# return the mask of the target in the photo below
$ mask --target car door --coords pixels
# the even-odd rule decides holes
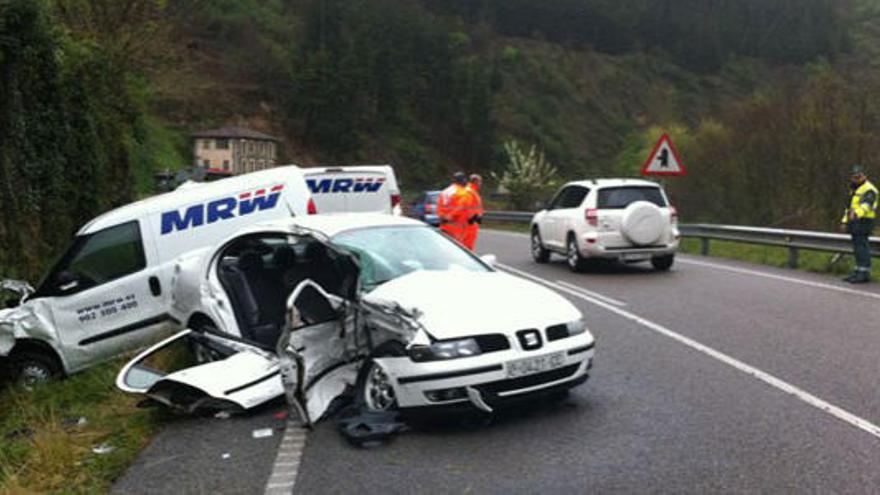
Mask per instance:
[[[559,213],[559,209],[571,186],[567,186],[560,189],[547,206],[547,212],[539,226],[539,230],[543,243],[547,246],[559,249],[563,246],[559,238],[559,231],[558,224],[562,219]]]
[[[142,227],[139,221],[134,220],[79,237],[50,273],[35,297],[43,297],[51,311],[60,344],[67,359],[69,371],[74,371],[145,344],[169,328],[170,319],[164,306],[163,288],[157,276],[155,267],[148,264],[143,242]]]
[[[562,197],[558,206],[553,212],[557,215],[557,221],[555,222],[556,236],[560,247],[566,247],[569,232],[577,232],[577,222],[583,221],[585,217],[585,211],[582,206],[586,197],[589,193],[589,189],[582,186],[574,185],[567,188],[566,194]]]
[[[321,417],[333,399],[342,393],[347,385],[352,384],[366,341],[364,335],[355,331],[356,315],[349,299],[326,291],[310,278],[298,284],[287,300],[287,319],[284,330],[274,349],[220,332],[185,330],[148,349],[126,364],[117,377],[117,387],[127,392],[143,394],[162,403],[190,413],[205,409],[247,410],[284,394],[299,413],[304,424],[309,424]],[[193,348],[201,348],[200,356],[212,356],[210,362],[200,362]],[[356,283],[344,286],[356,287]]]
[[[154,345],[141,353],[125,365],[117,376],[116,384],[121,390],[131,393],[143,394],[163,404],[191,413],[201,410],[247,410],[284,394],[276,355],[272,351],[230,336],[217,333],[198,332],[186,329]],[[203,363],[192,349],[200,348],[202,356],[210,355],[212,360]]]

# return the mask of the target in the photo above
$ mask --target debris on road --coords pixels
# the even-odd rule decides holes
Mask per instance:
[[[62,419],[61,424],[65,429],[75,427],[81,427],[87,425],[88,423],[87,419],[83,416],[78,417],[70,417]]]
[[[375,447],[389,440],[396,434],[408,431],[409,427],[399,420],[399,413],[393,412],[358,411],[352,415],[343,417],[339,421],[339,429],[348,442],[357,447]]]
[[[228,453],[223,453],[221,456],[222,459],[226,460],[230,458],[231,456],[231,454],[227,452]]]
[[[219,419],[228,419],[231,417],[231,413],[228,411],[220,411],[215,414],[214,413],[214,418]]]
[[[271,437],[273,434],[273,430],[270,428],[265,428],[252,431],[252,438],[257,439]]]
[[[98,445],[92,448],[92,452],[99,455],[105,455],[110,453],[114,451],[115,447],[108,442],[103,443]]]

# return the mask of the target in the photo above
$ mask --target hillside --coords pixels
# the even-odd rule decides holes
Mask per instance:
[[[560,171],[560,178],[634,174],[660,132],[671,132],[692,174],[668,185],[685,219],[831,229],[843,198],[843,173],[851,162],[869,160],[880,152],[880,109],[873,96],[879,93],[877,8],[871,0],[744,0],[736,3],[695,0],[559,0],[547,3],[524,0],[309,0],[301,3],[275,0],[9,0],[0,4],[0,91],[0,191],[4,209],[0,238],[8,248],[0,254],[0,266],[15,266],[25,276],[36,272],[80,223],[96,213],[151,192],[151,172],[190,163],[189,131],[224,124],[246,125],[282,137],[282,160],[308,165],[331,162],[394,162],[406,190],[440,186],[449,172],[460,168],[487,174],[504,169],[503,142],[512,139],[541,148]]]

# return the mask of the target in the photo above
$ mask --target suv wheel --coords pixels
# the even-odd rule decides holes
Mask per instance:
[[[669,270],[672,266],[674,261],[674,255],[670,254],[670,255],[661,256],[652,258],[651,261],[652,266],[657,270],[661,271],[665,271]]]
[[[538,228],[537,227],[533,229],[531,236],[531,251],[533,259],[536,263],[545,263],[549,260],[550,252],[546,249],[543,246]]]
[[[587,261],[581,255],[577,245],[576,239],[573,235],[569,235],[567,244],[566,255],[566,261],[570,270],[574,272],[580,272],[584,270]]]

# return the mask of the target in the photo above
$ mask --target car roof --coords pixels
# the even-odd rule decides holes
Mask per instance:
[[[394,226],[415,226],[428,227],[423,222],[405,217],[379,213],[339,213],[335,214],[298,216],[289,219],[273,221],[259,224],[250,229],[254,232],[275,229],[287,230],[299,227],[319,232],[330,238],[341,232],[355,229]]]
[[[157,211],[178,208],[207,199],[213,196],[219,196],[227,192],[232,193],[250,185],[256,186],[262,181],[270,180],[274,176],[288,178],[282,174],[295,170],[298,174],[301,169],[296,165],[290,166],[276,167],[212,182],[186,184],[183,188],[137,201],[106,212],[89,221],[79,230],[78,235],[90,234],[108,227],[139,218],[146,213],[152,213]]]
[[[661,187],[659,183],[647,180],[635,178],[599,178],[595,179],[583,180],[569,182],[565,184],[566,186],[575,185],[591,188],[618,187],[621,186],[644,186]]]

